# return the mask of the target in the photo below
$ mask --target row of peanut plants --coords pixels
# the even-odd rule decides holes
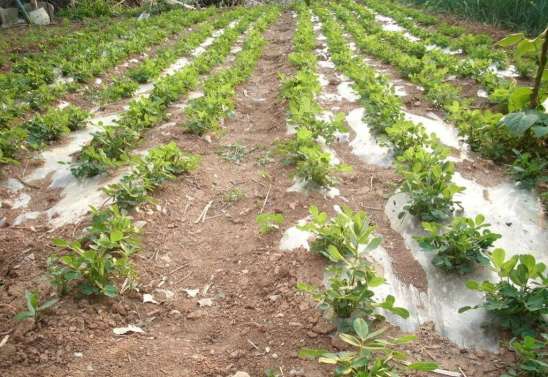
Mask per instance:
[[[361,97],[366,109],[366,123],[388,142],[392,143],[397,154],[396,169],[404,178],[404,182],[395,188],[394,194],[405,193],[409,200],[398,217],[413,216],[423,221],[423,227],[430,234],[415,239],[424,250],[436,254],[431,263],[450,272],[465,274],[480,266],[490,269],[500,277],[497,283],[486,281],[482,283],[469,281],[466,287],[485,293],[485,302],[474,309],[482,307],[489,312],[493,323],[516,337],[506,344],[517,352],[518,360],[513,367],[521,371],[532,370],[536,373],[543,370],[546,357],[546,332],[548,324],[544,316],[548,313],[548,277],[543,263],[537,263],[534,257],[528,254],[516,255],[508,259],[503,249],[490,250],[494,242],[502,236],[490,232],[483,216],[479,215],[474,219],[457,217],[447,224],[459,202],[453,197],[466,189],[451,182],[454,169],[453,163],[446,160],[451,151],[439,144],[435,135],[427,135],[421,125],[415,125],[403,119],[401,101],[390,88],[385,77],[376,75],[376,71],[363,62],[359,57],[353,57],[342,27],[333,18],[329,10],[315,3],[314,10],[322,22],[322,30],[328,41],[328,47],[336,67],[357,83],[353,86]],[[335,243],[331,233],[339,232],[344,220],[338,219],[326,222],[327,216],[312,208],[313,223],[302,228],[318,235],[320,242],[315,241],[312,249],[320,252],[334,261],[348,263],[344,253],[352,242]],[[341,296],[341,287],[349,290],[359,286],[340,279],[334,279],[330,289],[316,294],[317,287],[300,286],[315,295],[325,307],[331,307]],[[352,219],[351,213],[347,209],[338,217]],[[370,250],[378,246],[378,241],[365,249]],[[361,223],[355,219],[346,221],[352,224]],[[354,241],[358,237],[353,234],[347,238]],[[329,357],[323,361],[333,363]],[[461,312],[472,309],[466,306]],[[351,276],[347,271],[343,276]],[[396,314],[404,313],[398,310]]]
[[[82,237],[72,242],[59,239],[54,240],[54,245],[69,250],[62,255],[51,255],[48,261],[48,276],[51,284],[59,289],[60,294],[64,295],[76,287],[80,295],[93,295],[102,294],[114,298],[120,290],[116,283],[123,281],[122,290],[129,289],[135,286],[137,278],[132,260],[133,256],[141,250],[141,235],[143,231],[135,226],[129,213],[134,208],[145,203],[155,203],[155,199],[149,195],[152,191],[166,181],[195,170],[202,161],[199,156],[181,152],[175,143],[171,143],[149,150],[145,158],[133,157],[130,162],[130,170],[119,183],[106,186],[101,190],[115,202],[106,210],[91,208],[92,221]],[[248,11],[237,11],[232,17],[243,16],[243,20],[232,30],[225,32],[227,36],[222,45],[230,47],[239,35],[248,28],[250,22],[260,16],[252,30],[248,34],[242,49],[238,54],[234,62],[234,68],[224,69],[217,75],[226,79],[230,76],[237,82],[241,82],[252,73],[254,67],[263,50],[265,42],[261,34],[278,16],[280,9],[272,8],[258,8]],[[38,290],[25,293],[29,310],[14,317],[17,321],[29,318],[40,320],[40,312],[57,303],[57,299],[41,304]],[[215,43],[210,51],[215,51],[215,55],[209,55],[208,59],[219,64],[227,54],[224,49],[216,50]],[[186,76],[176,76],[177,73],[169,77],[177,78],[184,87]],[[171,81],[171,85],[175,85],[176,81]]]
[[[408,30],[410,34],[421,39],[425,44],[432,44],[444,48],[448,48],[454,51],[461,50],[466,53],[468,57],[485,60],[489,59],[500,68],[507,68],[510,63],[514,65],[521,78],[531,78],[536,72],[536,65],[534,59],[534,55],[528,53],[526,56],[514,59],[506,54],[506,51],[496,48],[491,37],[485,34],[480,34],[466,33],[466,28],[449,25],[445,23],[439,23],[436,28],[430,29],[426,29],[416,25],[415,21],[411,19],[416,10],[404,6],[399,4],[392,3],[389,5],[379,0],[363,0],[366,6],[382,15],[390,17],[403,27]],[[425,15],[429,19],[432,17]]]
[[[42,147],[44,142],[55,140],[62,134],[70,130],[65,125],[62,118],[70,117],[77,112],[72,108],[64,111],[46,106],[67,90],[78,90],[78,84],[65,82],[55,85],[50,84],[54,79],[55,66],[29,60],[24,62],[28,67],[19,76],[13,77],[8,74],[0,80],[0,91],[4,105],[0,111],[0,163],[15,163],[17,158],[17,153],[29,145],[33,147]],[[83,74],[91,69],[86,67],[96,64],[92,76],[103,72],[108,68],[118,64],[126,57],[133,53],[142,52],[150,46],[164,40],[168,35],[182,32],[191,25],[209,18],[217,12],[212,8],[202,12],[190,12],[186,15],[175,13],[158,22],[136,29],[146,37],[139,35],[128,37],[122,42],[113,42],[108,53],[98,40],[85,39],[81,46],[75,43],[82,51],[72,51],[68,56],[79,55],[82,67],[75,67],[74,71]],[[104,88],[103,98],[110,101],[129,96],[137,89],[137,83],[124,78],[115,79],[111,89]],[[16,124],[17,119],[30,110],[49,110],[24,124]],[[92,57],[86,55],[90,51],[100,47],[104,52],[94,64]],[[158,67],[169,65],[169,60],[162,56],[159,60]],[[27,98],[18,98],[19,94],[12,89],[15,84]],[[176,46],[183,50],[188,40],[182,40]],[[169,27],[163,28],[174,16],[178,20]],[[105,43],[112,40],[114,36],[109,34],[107,29]],[[60,65],[66,59],[61,55],[55,59]],[[35,86],[36,91],[24,82],[28,82]],[[78,128],[85,126],[80,120]],[[50,128],[53,135],[47,135]],[[60,124],[57,130],[55,124]],[[85,46],[94,46],[93,49]],[[76,120],[71,121],[74,125]]]
[[[310,10],[303,5],[296,8],[299,14],[297,24],[297,32],[293,40],[294,52],[288,57],[292,64],[298,69],[294,77],[282,77],[281,97],[289,103],[288,123],[297,130],[293,139],[283,143],[276,143],[275,153],[283,156],[282,161],[285,165],[295,165],[296,169],[289,178],[297,178],[305,182],[311,188],[327,188],[336,186],[340,182],[339,173],[352,171],[350,167],[343,164],[333,164],[331,154],[322,150],[322,145],[327,145],[336,140],[335,132],[346,132],[347,130],[343,123],[344,114],[339,114],[333,119],[323,120],[321,116],[323,111],[316,102],[315,97],[322,91],[317,75],[317,57],[313,51],[316,45],[316,41]]]
[[[215,67],[221,64],[230,52],[232,46],[237,39],[262,12],[259,7],[250,12],[240,9],[226,13],[215,21],[215,25],[200,31],[191,39],[187,40],[188,49],[194,49],[210,35],[215,27],[219,28],[226,27],[234,20],[243,17],[234,27],[226,29],[220,37],[214,41],[210,48],[179,71],[171,75],[164,76],[155,82],[153,90],[148,98],[142,97],[129,103],[128,110],[115,121],[117,125],[103,125],[102,130],[93,134],[93,138],[89,145],[83,147],[76,161],[72,163],[71,170],[76,177],[91,177],[122,165],[129,161],[128,155],[137,145],[144,135],[144,131],[162,123],[167,117],[167,106],[197,87],[200,75],[208,74]]]
[[[365,256],[380,244],[382,237],[370,238],[375,227],[370,227],[367,215],[363,212],[352,214],[348,207],[336,219],[328,220],[326,213],[320,213],[316,207],[311,207],[312,223],[298,228],[312,232],[316,236],[311,249],[322,254],[337,264],[330,266],[327,270],[332,276],[328,290],[300,283],[297,288],[312,295],[320,303],[319,308],[328,311],[339,320],[340,338],[350,346],[357,348],[356,352],[343,352],[336,354],[323,350],[301,350],[300,356],[318,357],[321,363],[337,365],[337,373],[341,375],[360,376],[371,369],[375,369],[375,376],[390,376],[395,367],[390,361],[394,358],[406,358],[394,348],[410,342],[416,337],[408,336],[390,341],[377,338],[386,328],[375,331],[368,329],[373,320],[383,321],[384,317],[377,310],[382,309],[405,318],[409,316],[407,310],[394,305],[396,299],[390,295],[383,301],[375,300],[373,288],[385,283],[384,279],[376,273],[372,265],[364,260]],[[335,186],[340,180],[336,173],[351,170],[347,165],[332,165],[330,152],[322,152],[322,146],[335,141],[337,132],[346,132],[341,114],[331,121],[320,120],[322,111],[314,98],[322,91],[317,75],[316,37],[310,9],[302,3],[297,6],[297,28],[293,41],[294,52],[288,58],[297,69],[293,77],[283,77],[281,97],[289,103],[289,124],[296,129],[295,139],[277,145],[276,152],[283,156],[282,163],[297,165],[290,177],[298,177],[314,187],[326,188]],[[257,218],[263,234],[281,221],[272,215],[262,215]],[[433,363],[414,363],[408,367],[415,370],[431,370],[438,367]]]
[[[366,53],[396,66],[404,76],[423,87],[426,98],[435,106],[446,112],[446,120],[454,124],[471,149],[485,157],[501,162],[513,162],[509,169],[508,174],[513,181],[521,182],[523,188],[532,188],[536,186],[541,192],[545,191],[543,184],[548,178],[546,143],[546,128],[541,122],[546,117],[540,110],[529,116],[540,118],[538,126],[521,127],[523,113],[503,114],[474,108],[474,98],[460,98],[459,93],[461,88],[443,80],[446,71],[439,69],[427,59],[418,59],[408,55],[402,50],[386,41],[382,42],[370,34],[371,30],[363,26],[365,23],[356,21],[351,9],[359,9],[372,17],[371,13],[352,2],[343,2],[343,6],[333,5],[332,9],[336,12],[338,18],[343,21],[346,29],[353,37],[358,47]],[[498,87],[491,97],[504,102],[504,108],[514,111],[521,109],[523,103],[518,104],[509,93],[513,91],[517,93],[524,88],[518,87],[506,89]],[[541,198],[547,195],[541,193]]]

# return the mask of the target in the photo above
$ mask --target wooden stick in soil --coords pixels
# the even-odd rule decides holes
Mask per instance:
[[[264,210],[266,204],[268,200],[270,192],[271,192],[272,184],[270,184],[269,187],[268,191],[266,196],[259,214],[262,214]]]
[[[204,208],[200,215],[194,222],[196,225],[201,219],[203,224],[205,221],[205,217],[207,213],[213,202],[214,201],[210,201]]]

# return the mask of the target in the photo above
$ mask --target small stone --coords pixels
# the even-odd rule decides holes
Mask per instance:
[[[271,295],[273,296],[269,296],[269,299],[274,302],[276,302],[279,296],[277,295]]]
[[[289,205],[290,209],[295,210],[296,208],[296,203],[289,203]]]
[[[314,328],[312,329],[316,332],[322,334],[327,334],[332,332],[336,330],[336,326],[324,318],[320,318],[318,322]]]
[[[127,312],[125,308],[122,303],[118,303],[118,304],[114,306],[114,312],[119,314],[123,316],[127,316]]]
[[[339,350],[343,350],[347,348],[347,344],[341,340],[338,336],[332,335],[334,336],[330,336],[330,342],[331,346]]]
[[[229,356],[229,358],[233,359],[237,359],[241,357],[242,356],[242,352],[241,352],[237,350],[237,351],[232,352]]]
[[[269,261],[274,262],[276,262],[281,259],[282,255],[277,253],[270,255],[269,260]]]
[[[181,312],[178,310],[171,310],[169,313],[169,317],[173,319],[179,318],[181,316]]]
[[[278,359],[278,355],[275,353],[273,353],[272,356],[273,359]]]
[[[249,377],[251,376],[247,373],[242,371],[239,371],[235,373],[232,377]]]
[[[476,356],[479,358],[484,358],[488,356],[487,352],[483,350],[479,349],[478,348],[475,352]]]
[[[70,326],[69,329],[70,332],[75,332],[77,328],[75,327],[77,326]]]
[[[300,323],[296,322],[289,322],[289,326],[298,327],[302,327],[304,326]]]
[[[317,338],[318,336],[318,334],[313,331],[308,331],[307,334],[310,338]]]
[[[204,310],[199,310],[201,309],[194,311],[187,315],[187,318],[192,320],[199,319],[207,315],[207,312]]]

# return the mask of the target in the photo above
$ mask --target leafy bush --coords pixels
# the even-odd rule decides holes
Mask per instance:
[[[343,164],[331,165],[331,154],[328,152],[321,152],[317,146],[313,147],[301,147],[298,153],[302,156],[298,162],[296,170],[290,174],[290,178],[299,177],[313,187],[335,187],[341,180],[337,175],[338,173],[347,172],[352,172],[353,170],[350,166]]]
[[[529,153],[523,153],[515,149],[513,150],[517,157],[513,164],[509,166],[507,173],[510,177],[510,180],[514,182],[520,182],[523,187],[527,189],[532,189],[539,183],[548,182],[548,161],[545,159],[538,156],[535,158]]]
[[[465,190],[464,186],[460,187],[451,182],[455,165],[451,162],[443,160],[451,153],[448,148],[439,146],[430,153],[419,147],[415,148],[410,148],[401,156],[397,157],[397,172],[405,177],[405,181],[399,187],[391,186],[397,189],[392,195],[405,192],[409,197],[408,204],[403,207],[403,211],[397,216],[402,219],[407,212],[423,220],[430,221],[438,221],[447,219],[454,212],[454,205],[460,206],[460,202],[453,200],[454,195]]]
[[[89,249],[84,249],[79,242],[75,242],[69,243],[59,239],[54,239],[54,245],[72,250],[71,252],[60,258],[60,262],[67,266],[69,270],[65,275],[65,279],[69,281],[74,280],[79,280],[78,286],[81,294],[86,295],[99,294],[103,294],[110,297],[116,297],[117,287],[112,284],[114,279],[121,278],[135,279],[135,274],[131,260],[128,255],[121,254],[118,258],[107,252],[107,248],[102,245],[119,241],[120,233],[112,233],[109,239],[103,235],[100,239],[89,245]]]
[[[130,174],[124,176],[119,183],[106,186],[101,189],[104,193],[113,198],[116,204],[123,208],[131,208],[141,203],[154,202],[154,199],[149,196],[148,192],[152,190],[169,179],[175,179],[177,175],[187,172],[194,171],[200,163],[201,160],[199,156],[186,153],[180,151],[174,142],[149,150],[148,154],[143,160],[135,156],[132,160],[132,170]]]
[[[350,233],[352,228],[352,224],[357,223],[364,223],[368,221],[366,212],[361,211],[354,214],[348,206],[343,206],[343,213],[338,213],[335,218],[329,219],[327,213],[319,211],[316,206],[312,206],[308,209],[313,218],[310,223],[302,226],[297,225],[298,229],[313,233],[315,237],[311,244],[311,251],[319,253],[329,258],[328,246],[334,245],[343,256],[352,256],[352,251],[346,245],[346,240],[350,238]]]
[[[496,240],[501,238],[501,235],[492,233],[487,229],[480,230],[491,225],[484,223],[485,217],[479,214],[475,219],[458,217],[453,220],[450,225],[446,226],[438,223],[422,223],[424,229],[431,234],[424,237],[413,237],[425,251],[436,254],[436,256],[432,261],[433,264],[451,271],[455,270],[462,274],[470,272],[475,264],[485,265],[489,265],[490,261],[487,255],[488,250]]]
[[[262,235],[266,234],[274,230],[279,228],[279,225],[283,225],[285,222],[285,217],[281,214],[262,214],[256,217],[256,222],[260,225],[259,234]]]
[[[401,155],[408,149],[411,147],[418,147],[430,145],[438,141],[434,133],[429,137],[422,123],[416,124],[410,121],[398,121],[392,126],[384,128],[385,135],[381,135],[379,139],[379,144],[383,146],[393,145],[396,155]]]
[[[108,86],[103,84],[103,89],[100,96],[101,98],[101,103],[103,104],[115,102],[124,98],[131,98],[134,93],[139,87],[138,83],[129,79],[125,77],[119,78],[113,78],[113,82]]]
[[[312,206],[311,213],[316,214],[323,229],[314,224],[308,228],[303,229],[321,232],[328,236],[324,239],[320,238],[320,243],[314,247],[323,247],[328,240],[333,240],[335,245],[343,245],[344,255],[331,243],[322,253],[338,265],[329,266],[327,270],[331,275],[329,288],[318,292],[318,287],[302,283],[297,285],[297,289],[312,294],[315,300],[320,302],[319,308],[323,310],[331,309],[338,318],[345,320],[351,317],[355,312],[384,321],[384,316],[374,312],[378,308],[382,308],[406,319],[410,316],[406,309],[394,306],[395,301],[394,297],[389,295],[384,302],[376,302],[372,289],[385,283],[385,279],[377,274],[372,265],[363,258],[380,245],[383,237],[370,238],[375,227],[369,226],[370,220],[363,211],[353,215],[349,208],[345,209],[337,225],[330,228],[325,225],[325,215],[319,214]]]
[[[548,374],[548,334],[541,334],[543,339],[537,341],[534,337],[526,336],[522,341],[516,341],[515,338],[508,342],[503,342],[504,345],[514,352],[517,359],[514,363],[511,364],[511,370],[510,368],[507,374],[500,377],[528,376],[526,377],[546,377]]]
[[[300,151],[302,147],[310,148],[314,148],[316,145],[314,141],[313,134],[309,129],[303,126],[299,128],[294,138],[289,141],[282,143],[278,141],[273,144],[277,147],[274,151],[275,153],[286,156],[280,161],[285,165],[293,164],[303,160],[304,156]]]
[[[538,331],[545,331],[548,326],[545,317],[548,313],[548,277],[545,273],[546,265],[542,263],[537,263],[534,257],[528,254],[512,256],[509,260],[505,260],[505,251],[501,249],[495,249],[490,257],[492,265],[491,269],[497,273],[500,279],[496,284],[486,280],[482,284],[470,279],[466,284],[467,288],[485,293],[485,303],[472,307],[468,306],[461,308],[458,312],[464,312],[468,310],[482,307],[492,314],[503,329],[511,330],[513,334],[522,337],[528,336],[536,337]]]
[[[74,106],[69,106],[63,109],[52,109],[44,115],[37,115],[31,120],[23,124],[22,128],[28,132],[29,137],[28,139],[29,143],[40,146],[46,142],[57,140],[63,135],[84,127],[86,124],[85,119],[89,118],[90,113],[82,110]]]
[[[393,371],[396,366],[389,362],[394,359],[405,359],[406,355],[396,351],[393,348],[400,345],[408,344],[416,339],[416,335],[411,335],[394,339],[392,342],[384,339],[375,339],[388,329],[386,327],[376,331],[371,332],[366,322],[359,318],[353,321],[353,330],[357,336],[346,334],[339,334],[340,339],[344,342],[353,347],[357,347],[357,351],[345,351],[338,353],[332,353],[325,350],[314,350],[304,349],[299,352],[299,357],[310,357],[314,358],[318,357],[321,364],[328,364],[336,366],[336,376],[367,377],[391,377],[396,376]],[[406,368],[410,370],[431,371],[438,368],[436,363],[418,362],[410,365]],[[381,353],[380,357],[375,355],[375,353]]]

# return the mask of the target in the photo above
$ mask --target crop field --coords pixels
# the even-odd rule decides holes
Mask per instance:
[[[528,26],[523,15],[494,15],[465,20],[462,2],[450,2],[454,8],[419,7],[424,1],[361,0],[309,1],[250,3],[245,6],[170,9],[141,18],[137,10],[120,17],[91,18],[44,27],[0,29],[0,353],[0,376],[203,376],[220,377],[351,376],[358,377],[451,376],[455,377],[548,376],[548,70],[548,33],[542,13]]]

